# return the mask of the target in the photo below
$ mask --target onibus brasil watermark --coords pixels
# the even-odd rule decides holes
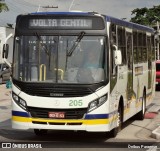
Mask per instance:
[[[7,148],[5,149],[14,148],[42,148],[42,144],[38,143],[1,143],[1,148]]]

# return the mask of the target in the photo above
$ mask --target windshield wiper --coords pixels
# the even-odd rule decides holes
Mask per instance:
[[[67,49],[67,53],[68,51],[67,56],[71,56],[73,52],[76,48],[81,40],[85,34],[85,32],[81,32],[74,43],[73,43],[72,47],[68,50]]]

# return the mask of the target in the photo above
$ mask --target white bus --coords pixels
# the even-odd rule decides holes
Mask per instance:
[[[143,120],[146,108],[152,102],[155,91],[155,60],[154,37],[154,30],[151,28],[117,19],[109,16],[90,12],[40,12],[26,15],[21,15],[17,16],[14,41],[13,73],[12,82],[13,82],[12,91],[12,127],[16,129],[24,129],[22,130],[34,129],[35,135],[41,135],[47,133],[47,130],[69,130],[95,132],[110,132],[115,137],[122,127],[123,122],[136,114],[137,119]]]

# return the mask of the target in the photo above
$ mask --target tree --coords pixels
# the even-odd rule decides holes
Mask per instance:
[[[5,4],[7,3],[1,2],[0,3],[0,13],[3,11],[8,11],[9,9],[7,5]]]
[[[160,21],[160,14],[159,16],[160,12],[160,5],[156,6],[153,6],[153,8],[145,8],[147,7],[141,8],[137,8],[133,10],[131,15],[135,15],[136,16],[132,17],[130,21],[136,23],[144,25],[148,25],[150,26],[154,25],[157,21]]]

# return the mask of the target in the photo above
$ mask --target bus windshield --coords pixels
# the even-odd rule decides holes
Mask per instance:
[[[105,38],[102,36],[84,36],[78,43],[74,49],[72,49],[73,46],[77,40],[78,36],[45,36],[34,34],[37,36],[25,36],[15,37],[15,50],[14,54],[13,75],[14,79],[26,82],[35,82],[70,83],[83,83],[87,84],[94,83],[98,83],[106,80],[105,49],[106,49],[105,44]],[[70,56],[68,54],[71,49],[73,50]]]

